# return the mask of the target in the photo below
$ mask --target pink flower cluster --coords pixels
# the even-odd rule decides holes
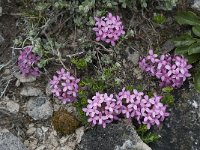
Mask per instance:
[[[32,52],[32,46],[27,46],[26,48],[25,46],[19,57],[18,58],[18,65],[21,73],[25,76],[30,76],[28,75],[36,76],[36,77],[40,75],[39,68],[37,66],[38,62],[39,64],[40,57],[36,55]]]
[[[186,59],[182,56],[166,54],[159,57],[158,56],[158,55],[153,53],[153,50],[149,50],[149,55],[141,59],[139,63],[139,67],[144,71],[157,78],[161,80],[160,82],[160,86],[163,87],[172,86],[170,87],[178,88],[183,85],[183,84],[187,77],[190,77],[191,75],[189,72],[189,70],[192,66],[188,64],[187,59]]]
[[[135,119],[141,124],[146,124],[149,130],[152,125],[156,125],[159,126],[161,121],[162,122],[165,118],[165,117],[170,115],[166,111],[166,105],[164,105],[160,102],[162,98],[161,96],[157,96],[156,94],[151,98],[150,99],[148,95],[146,95],[145,96],[143,92],[138,92],[137,90],[133,90],[133,92],[127,91],[125,91],[125,88],[114,98],[112,93],[109,97],[107,93],[103,94],[96,93],[96,94],[92,99],[91,101],[89,98],[87,108],[83,108],[83,110],[86,114],[86,116],[89,116],[88,122],[92,122],[92,125],[101,125],[105,128],[107,124],[113,122],[111,121],[116,120],[118,119],[120,114],[121,114],[126,118],[131,119]]]
[[[113,94],[109,95],[106,94],[108,93],[102,94],[101,94],[97,92],[95,96],[92,97],[92,100],[89,99],[88,102],[87,108],[83,108],[83,111],[86,112],[86,116],[89,116],[88,122],[92,122],[93,127],[95,124],[102,125],[105,129],[106,125],[106,124],[110,123],[115,119],[117,114],[116,114],[115,110],[116,104],[116,99],[113,98]]]
[[[76,100],[78,89],[78,82],[81,80],[79,79],[74,78],[76,77],[71,76],[69,72],[65,72],[65,69],[62,68],[60,71],[57,71],[57,75],[54,75],[52,80],[50,82],[51,87],[51,91],[54,95],[55,96],[63,102],[64,104],[68,102],[72,102]]]
[[[159,126],[160,124],[160,122],[164,121],[165,117],[170,115],[166,111],[167,106],[162,104],[161,102],[162,96],[158,96],[157,94],[154,94],[154,96],[150,98],[147,94],[146,96],[143,92],[138,92],[137,90],[133,90],[133,92],[127,91],[125,91],[125,88],[118,94],[117,99],[117,104],[118,108],[120,105],[121,109],[121,113],[125,115],[126,118],[130,119],[134,118],[135,119],[140,123],[147,125],[147,127],[149,130],[152,125],[156,125]]]
[[[110,13],[108,13],[107,17],[100,17],[102,18],[95,17],[96,23],[94,28],[93,29],[96,33],[96,40],[99,41],[103,41],[107,43],[111,43],[112,46],[115,46],[115,42],[118,40],[121,35],[125,34],[124,27],[122,24],[122,23],[119,16],[114,16]]]

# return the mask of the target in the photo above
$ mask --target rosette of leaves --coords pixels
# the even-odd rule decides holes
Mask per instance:
[[[191,29],[189,32],[182,35],[173,39],[173,41],[176,47],[175,52],[176,54],[183,55],[187,58],[190,64],[194,64],[192,65],[195,66],[196,70],[194,75],[193,76],[194,84],[195,88],[199,93],[200,91],[200,70],[198,69],[200,65],[200,17],[198,16],[194,13],[190,11],[185,11],[187,12],[179,12],[175,18],[177,22],[181,25],[187,25],[192,28]]]

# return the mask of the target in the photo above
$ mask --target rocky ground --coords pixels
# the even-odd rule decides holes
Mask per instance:
[[[152,150],[200,150],[200,94],[195,92],[191,79],[180,89],[174,91],[175,99],[175,105],[171,108],[170,117],[159,127],[154,130],[162,137],[155,143],[148,145],[142,141],[136,132],[134,126],[125,120],[117,124],[110,124],[105,130],[101,127],[88,128],[81,126],[72,134],[66,136],[62,136],[57,133],[54,128],[51,121],[54,112],[60,109],[64,109],[76,116],[76,108],[70,104],[64,105],[57,99],[52,99],[48,84],[49,79],[42,75],[42,79],[37,80],[33,77],[25,78],[13,70],[13,67],[6,67],[16,60],[12,59],[13,53],[12,46],[14,38],[20,31],[20,27],[17,21],[17,16],[13,15],[16,11],[16,7],[15,3],[2,1],[0,7],[0,64],[8,64],[0,69],[1,72],[0,77],[1,80],[5,79],[4,85],[0,86],[0,91],[2,95],[0,101],[0,150]],[[131,72],[131,74],[139,82],[134,82],[135,86],[143,83],[145,86],[147,83],[142,73],[136,66],[140,55],[138,51],[128,47],[120,58],[123,66],[121,72]],[[168,41],[162,43],[162,49],[167,52],[174,48]],[[196,1],[192,7],[200,10],[200,6],[199,1]],[[5,87],[8,92],[4,93]],[[133,66],[130,70],[130,63]],[[125,80],[129,81],[128,76]]]

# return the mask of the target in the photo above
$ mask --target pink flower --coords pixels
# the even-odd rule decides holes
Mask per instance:
[[[52,80],[50,82],[51,87],[51,91],[53,94],[55,96],[62,101],[64,102],[62,103],[72,102],[76,100],[76,98],[78,90],[78,82],[81,80],[79,79],[74,78],[76,77],[71,76],[69,72],[65,72],[65,68],[64,70],[63,68],[55,73],[57,73],[57,75],[54,75]]]
[[[87,108],[83,108],[83,111],[87,114],[85,115],[89,117],[88,122],[92,122],[92,124],[93,126],[98,125],[102,125],[104,129],[105,128],[107,124],[112,122],[116,117],[117,119],[116,115],[117,115],[115,111],[114,112],[116,104],[116,99],[114,99],[112,94],[110,95],[106,94],[108,93],[102,94],[101,94],[97,92],[95,96],[92,97],[92,100],[89,99],[88,102]]]
[[[18,65],[21,73],[25,76],[30,76],[28,75],[36,76],[36,77],[40,75],[39,68],[37,66],[39,62],[40,58],[40,57],[33,53],[32,50],[32,46],[26,46],[28,47],[24,47],[23,50],[18,58]]]
[[[114,16],[110,13],[108,13],[107,17],[103,17],[99,18],[98,17],[94,17],[96,21],[95,27],[93,29],[96,33],[96,41],[103,41],[107,43],[111,43],[112,46],[115,46],[115,42],[118,40],[121,35],[125,34],[124,28],[121,21],[119,16]]]
[[[178,88],[183,84],[187,77],[190,77],[191,75],[189,72],[189,70],[192,66],[187,63],[187,59],[186,59],[182,56],[166,54],[159,57],[155,54],[154,55],[153,50],[149,50],[149,55],[141,59],[139,63],[139,67],[145,72],[151,75],[152,76],[154,76],[161,80],[160,82],[160,86],[162,87],[171,86],[175,88]]]

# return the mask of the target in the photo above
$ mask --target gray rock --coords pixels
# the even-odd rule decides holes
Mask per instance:
[[[128,55],[127,59],[132,62],[134,66],[138,65],[139,58],[140,56],[139,52],[132,49],[132,48],[128,47],[129,48],[126,48],[125,52],[126,51]]]
[[[7,97],[5,97],[1,100],[3,101],[0,101],[0,109],[3,109],[9,111],[11,113],[17,113],[19,110],[19,104],[11,100]]]
[[[163,53],[167,53],[173,50],[175,47],[174,43],[170,40],[166,41],[161,47],[161,52]]]
[[[163,125],[157,130],[156,131],[161,137],[161,139],[156,142],[152,147],[153,150],[200,150],[200,98],[200,94],[195,91],[192,84],[189,85],[187,84],[180,89],[178,89],[174,91],[175,102],[175,106],[173,106],[170,115],[165,121]]]
[[[33,87],[29,86],[24,86],[26,87],[23,87],[20,93],[22,96],[39,96],[43,95],[42,91],[38,88]]]
[[[16,73],[15,76],[21,83],[32,82],[36,81],[36,77],[32,76],[27,76],[27,77],[19,73]]]
[[[47,98],[45,97],[39,97],[35,98],[31,98],[28,102],[27,105],[27,111],[28,115],[32,117],[35,120],[43,120],[47,119],[52,116],[53,112],[53,109],[51,104]]]
[[[23,144],[18,137],[15,136],[7,130],[3,129],[5,130],[0,131],[0,150],[28,150]]]
[[[200,1],[198,0],[194,0],[194,2],[192,6],[191,7],[196,10],[200,11]]]
[[[19,111],[19,104],[12,101],[8,101],[7,103],[6,101],[6,108],[9,112],[14,113],[20,112]]]
[[[143,142],[135,131],[134,126],[125,124],[126,123],[119,123],[117,124],[112,124],[108,125],[105,129],[99,126],[92,129],[86,132],[85,133],[82,137],[82,141],[81,142],[78,146],[78,150],[151,150],[151,148],[144,143]]]

